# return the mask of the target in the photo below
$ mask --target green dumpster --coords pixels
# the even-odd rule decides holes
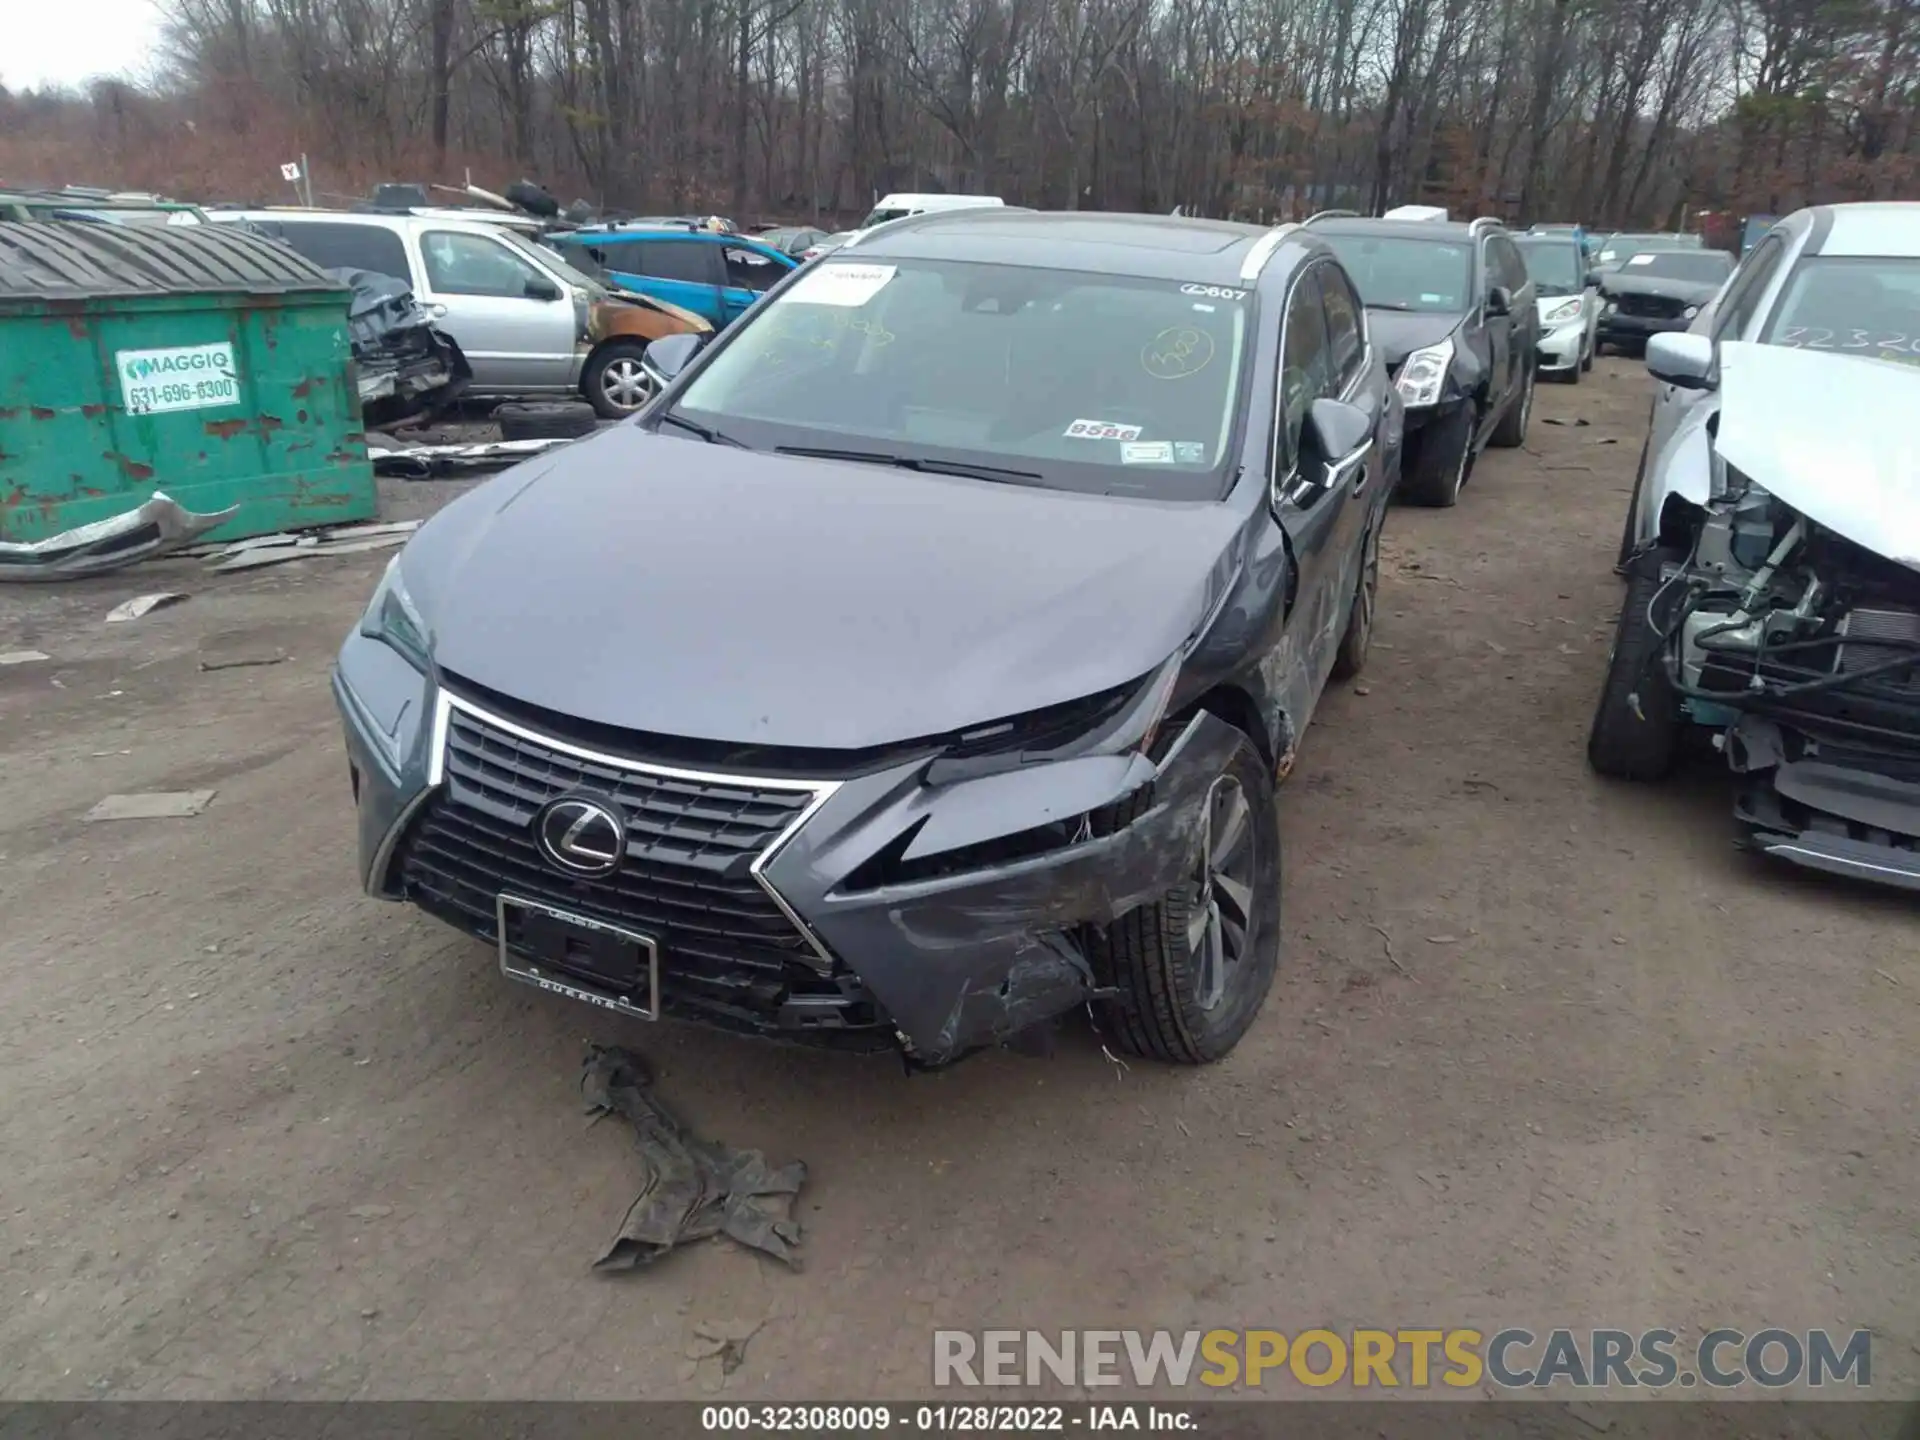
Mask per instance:
[[[221,539],[372,518],[377,502],[351,361],[346,288],[279,243],[227,226],[125,226],[67,223],[0,223],[0,541],[34,541],[131,510],[160,490],[191,511],[212,512],[238,505],[238,514],[208,538]]]

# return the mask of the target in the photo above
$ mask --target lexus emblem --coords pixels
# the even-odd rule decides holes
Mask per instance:
[[[544,858],[564,872],[585,877],[601,877],[615,872],[624,857],[626,845],[625,819],[611,804],[595,799],[572,795],[549,802],[536,816],[533,823],[535,841]]]

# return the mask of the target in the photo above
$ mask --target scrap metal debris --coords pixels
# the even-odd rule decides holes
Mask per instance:
[[[133,510],[33,542],[0,542],[0,581],[42,582],[110,572],[189,545],[200,536],[231,520],[239,512],[238,504],[216,513],[190,512],[162,492],[158,492]]]
[[[44,652],[36,650],[19,650],[0,653],[0,666],[7,666],[45,661],[52,658]]]
[[[646,1174],[642,1190],[628,1210],[611,1248],[593,1266],[599,1271],[628,1271],[646,1266],[679,1244],[721,1235],[800,1269],[801,1226],[791,1213],[807,1173],[804,1161],[771,1168],[759,1150],[739,1150],[696,1136],[660,1101],[651,1071],[642,1057],[622,1047],[589,1046],[580,1083],[590,1114],[619,1114],[633,1126]]]
[[[258,568],[311,557],[353,554],[394,547],[405,543],[408,534],[383,534],[355,540],[337,541],[329,537],[302,537],[294,544],[244,550],[210,562],[210,568],[217,573]]]
[[[184,592],[156,592],[131,598],[114,607],[105,617],[105,623],[117,623],[138,619],[156,609],[185,600],[189,597]]]
[[[164,818],[186,818],[199,815],[208,807],[217,792],[211,789],[180,792],[151,792],[110,795],[99,802],[83,817],[88,822]]]
[[[505,467],[519,461],[574,442],[576,437],[552,437],[466,444],[406,445],[387,437],[368,436],[369,450],[375,473],[409,479],[427,479],[465,471]]]

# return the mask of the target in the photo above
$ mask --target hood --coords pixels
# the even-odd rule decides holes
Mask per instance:
[[[589,334],[596,339],[633,330],[643,332],[648,328],[645,321],[636,324],[635,311],[645,311],[669,317],[683,330],[694,333],[710,333],[714,327],[704,317],[669,302],[616,287],[594,301]]]
[[[762,453],[664,436],[623,424],[502,476],[462,498],[421,529],[405,552],[405,581],[431,632],[436,662],[449,673],[533,705],[617,727],[693,739],[851,750],[930,736],[1089,695],[1144,675],[1178,649],[1204,618],[1209,587],[1240,526],[1230,508],[1073,494]]]
[[[1453,313],[1417,313],[1369,307],[1367,312],[1370,338],[1379,348],[1387,368],[1393,371],[1415,350],[1434,344],[1450,335],[1459,325],[1463,317]]]
[[[1652,295],[1678,299],[1693,304],[1706,304],[1718,291],[1725,280],[1702,282],[1666,277],[1636,275],[1624,270],[1613,270],[1602,276],[1601,289],[1605,295]]]
[[[1742,342],[1723,342],[1720,348],[1719,421],[1716,447],[1723,460],[1809,519],[1871,551],[1920,571],[1920,438],[1902,418],[1920,408],[1920,365]]]

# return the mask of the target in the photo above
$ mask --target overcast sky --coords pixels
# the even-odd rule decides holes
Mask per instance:
[[[4,41],[0,41],[0,83],[11,89],[77,86],[97,77],[108,76],[143,79],[153,65],[161,16],[154,0],[7,0],[0,8],[7,12]]]

